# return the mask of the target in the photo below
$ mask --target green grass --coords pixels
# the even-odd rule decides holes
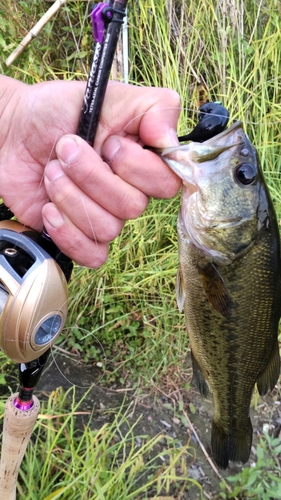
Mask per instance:
[[[264,3],[251,0],[226,2],[173,0],[141,0],[137,2],[129,2],[130,82],[141,85],[166,86],[177,90],[181,95],[183,106],[178,129],[179,134],[187,133],[195,125],[202,86],[210,100],[221,100],[230,112],[231,119],[240,119],[258,151],[279,219],[281,219],[280,144],[280,127],[281,115],[280,94],[281,83],[280,2],[273,0]],[[67,328],[59,343],[59,347],[76,352],[88,363],[102,362],[104,367],[103,383],[110,384],[115,381],[141,389],[158,387],[169,391],[172,385],[184,389],[186,378],[185,358],[188,351],[188,341],[183,318],[177,311],[174,288],[177,263],[176,219],[180,201],[179,196],[172,200],[152,200],[145,214],[137,220],[128,222],[119,238],[112,243],[108,261],[101,269],[93,271],[76,266],[70,287],[69,316]],[[92,431],[88,426],[80,439],[74,436],[74,415],[70,412],[59,429],[53,420],[39,420],[34,444],[30,447],[21,475],[21,495],[25,499],[30,474],[40,474],[44,464],[44,473],[40,491],[30,491],[30,498],[146,498],[143,492],[138,496],[132,496],[139,472],[144,470],[141,459],[155,442],[149,439],[139,455],[134,448],[132,431],[112,447],[111,438],[125,417],[119,412],[114,420],[104,430]],[[8,0],[0,3],[0,71],[30,83],[51,79],[85,78],[91,53],[91,29],[85,15],[86,2],[68,2],[9,69],[3,64],[6,58],[51,4],[41,1],[24,1]],[[247,492],[245,475],[239,482],[242,498],[250,498]],[[98,490],[88,497],[87,486],[96,477]],[[160,486],[164,488],[172,480],[167,468],[167,478]],[[119,453],[125,453],[125,466],[118,462]],[[62,405],[65,396],[57,392],[57,402]],[[234,498],[226,489],[222,498]],[[89,443],[97,442],[98,455]],[[73,465],[65,471],[64,461]],[[58,483],[55,487],[51,479],[53,474]],[[57,412],[49,406],[44,412]],[[130,478],[130,467],[137,470]],[[70,432],[73,439],[70,443],[67,436]],[[151,471],[157,466],[152,462]]]

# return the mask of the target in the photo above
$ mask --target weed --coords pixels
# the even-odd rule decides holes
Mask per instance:
[[[274,438],[265,433],[257,447],[256,451],[257,461],[252,467],[245,467],[242,472],[233,476],[227,478],[227,482],[231,484],[231,492],[227,491],[225,482],[221,482],[221,489],[220,498],[226,499],[238,497],[240,499],[260,499],[267,500],[280,499],[281,495],[281,479],[280,464],[281,442],[279,438]]]

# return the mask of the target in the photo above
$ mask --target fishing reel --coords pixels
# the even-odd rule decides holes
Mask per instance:
[[[0,347],[9,358],[18,363],[25,363],[38,358],[51,347],[59,335],[64,325],[67,314],[67,302],[68,294],[67,281],[61,268],[53,258],[37,243],[38,233],[14,221],[0,221]]]

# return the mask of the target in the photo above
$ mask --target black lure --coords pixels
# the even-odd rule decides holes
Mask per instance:
[[[203,142],[211,138],[225,130],[229,119],[229,113],[227,109],[223,107],[221,103],[217,102],[208,102],[200,107],[199,118],[199,122],[196,126],[192,132],[184,136],[178,137],[180,142],[186,141]]]

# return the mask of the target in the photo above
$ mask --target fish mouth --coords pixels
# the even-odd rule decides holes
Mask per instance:
[[[219,157],[220,154],[242,144],[245,137],[245,135],[242,122],[238,121],[229,126],[230,127],[219,134],[201,143],[191,142],[185,145],[176,146],[155,150],[165,163],[186,183],[186,182],[190,185],[195,185],[193,167],[196,164],[200,164],[205,162],[214,160]]]
[[[211,157],[205,159],[213,159],[217,157],[221,152],[234,146],[235,145],[240,144],[239,137],[239,130],[244,134],[243,126],[242,122],[238,121],[233,123],[230,127],[226,129],[222,132],[207,140],[201,143],[193,142],[188,143],[190,144],[184,145],[174,146],[161,149],[160,148],[152,150],[164,158],[169,157],[170,154],[180,149],[183,151],[192,151],[194,148],[201,152],[206,151],[205,157],[208,155],[208,147],[210,147],[209,153]]]

